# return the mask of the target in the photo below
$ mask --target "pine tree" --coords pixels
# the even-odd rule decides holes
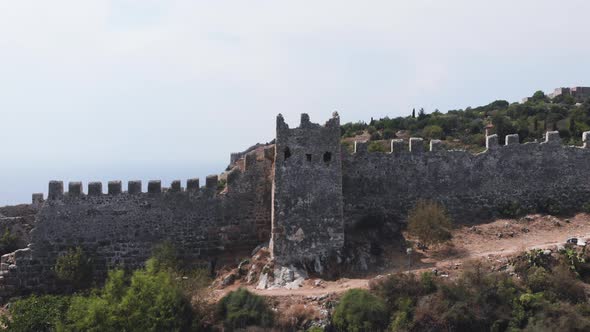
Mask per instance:
[[[412,114],[412,118],[415,118],[416,116],[415,112],[415,108],[413,108]]]

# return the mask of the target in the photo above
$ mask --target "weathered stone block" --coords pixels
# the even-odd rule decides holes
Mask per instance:
[[[406,151],[407,151],[406,147],[404,143],[403,139],[392,139],[391,142],[391,153],[400,153]]]
[[[138,180],[131,180],[133,181],[128,181],[128,193],[131,194],[138,194],[142,193],[142,181]]]
[[[193,178],[187,180],[187,191],[198,191],[200,187],[199,178]]]
[[[547,133],[546,131],[545,142],[545,143],[560,144],[561,142],[560,136],[558,131],[548,131]]]
[[[421,138],[412,137],[409,141],[409,151],[413,153],[422,153],[424,150],[424,146],[423,139]]]
[[[430,152],[439,151],[443,150],[443,145],[441,140],[431,140],[430,143]]]
[[[120,181],[109,181],[108,184],[108,194],[111,195],[118,195],[122,193],[122,182]]]
[[[366,153],[368,150],[368,146],[367,142],[363,142],[355,141],[354,144],[354,153]]]
[[[71,196],[79,196],[83,194],[83,189],[82,182],[69,182],[68,187],[68,195]]]
[[[514,145],[519,144],[519,136],[520,135],[516,134],[505,135],[505,145]]]
[[[206,188],[208,189],[215,190],[217,189],[218,179],[218,175],[210,175],[206,177]]]
[[[486,137],[486,148],[489,150],[493,150],[498,148],[499,146],[499,141],[497,133]]]
[[[98,196],[103,194],[102,183],[103,182],[90,182],[88,185],[88,195],[91,196]]]
[[[51,181],[49,182],[48,193],[48,199],[53,200],[57,200],[63,198],[64,192],[63,181]]]
[[[148,182],[148,193],[153,194],[161,193],[162,191],[161,181],[159,180],[152,180]]]
[[[182,191],[181,185],[181,181],[179,180],[175,180],[171,182],[170,191],[173,192],[178,192]]]

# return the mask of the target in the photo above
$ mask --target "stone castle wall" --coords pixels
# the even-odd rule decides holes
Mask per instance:
[[[324,126],[312,123],[304,113],[299,127],[290,129],[281,116],[277,116],[277,133],[275,146],[255,146],[249,153],[232,155],[234,167],[224,175],[228,185],[223,189],[218,188],[217,176],[208,176],[204,187],[200,187],[198,180],[187,180],[186,189],[176,180],[164,190],[159,181],[150,181],[147,192],[142,192],[141,182],[130,181],[125,192],[120,181],[108,182],[105,195],[101,183],[89,183],[86,195],[80,183],[70,183],[66,193],[62,182],[50,182],[48,200],[34,194],[33,201],[39,209],[29,247],[3,256],[0,265],[0,297],[33,291],[54,289],[55,285],[51,269],[59,255],[76,246],[82,247],[93,257],[98,278],[110,268],[121,266],[132,268],[141,266],[150,255],[154,246],[165,241],[171,241],[187,259],[205,261],[247,251],[270,239],[271,252],[279,264],[302,264],[321,274],[329,258],[345,258],[349,246],[358,244],[359,237],[348,243],[357,233],[355,226],[379,223],[392,224],[385,236],[397,236],[410,210],[420,198],[443,203],[456,223],[469,223],[492,218],[504,211],[542,211],[550,213],[561,211],[578,211],[590,201],[590,158],[590,132],[584,133],[582,147],[562,146],[557,132],[548,132],[545,142],[520,144],[517,134],[506,136],[506,146],[500,146],[496,135],[487,136],[487,151],[475,155],[464,151],[445,151],[440,141],[431,141],[429,151],[425,151],[423,139],[411,138],[408,146],[401,140],[391,140],[391,153],[367,152],[367,143],[357,143],[353,154],[341,148],[339,116],[335,114]]]
[[[227,174],[227,185],[222,192],[218,187],[217,175],[207,177],[205,187],[200,188],[198,179],[188,180],[186,189],[182,188],[180,181],[174,181],[169,189],[162,189],[160,181],[150,181],[147,192],[141,192],[141,182],[130,180],[127,191],[123,192],[121,182],[117,181],[109,182],[107,194],[103,194],[102,183],[89,183],[88,194],[83,194],[81,183],[70,183],[68,192],[64,193],[62,182],[54,181],[50,183],[48,198],[41,207],[35,227],[31,233],[31,243],[27,249],[5,256],[0,267],[0,292],[17,289],[23,292],[39,289],[51,289],[55,287],[51,270],[59,256],[71,248],[80,246],[92,257],[97,278],[104,277],[107,270],[116,267],[136,268],[144,264],[151,254],[154,246],[165,241],[172,242],[186,259],[205,262],[226,252],[249,252],[270,237],[270,210],[272,160],[252,153],[245,156],[245,170],[234,169]]]
[[[464,151],[442,151],[440,141],[432,141],[430,151],[424,151],[422,139],[411,139],[409,148],[400,140],[392,140],[392,153],[368,153],[365,144],[357,144],[356,153],[343,155],[343,189],[345,222],[347,226],[362,222],[368,217],[398,223],[404,223],[408,211],[421,199],[433,200],[442,203],[456,222],[467,223],[485,220],[497,216],[503,211],[542,211],[550,213],[561,211],[579,211],[584,204],[590,202],[590,152],[586,147],[562,146],[557,132],[548,132],[544,143],[519,144],[518,135],[508,135],[506,139],[507,145],[499,147],[497,135],[487,137],[488,150],[475,155]]]

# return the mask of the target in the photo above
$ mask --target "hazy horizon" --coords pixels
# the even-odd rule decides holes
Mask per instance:
[[[560,86],[590,86],[590,67],[585,62],[590,53],[584,34],[590,27],[586,14],[590,9],[590,2],[577,0],[557,4],[553,1],[498,1],[483,4],[465,0],[400,2],[374,1],[369,4],[349,1],[229,1],[149,0],[89,1],[60,0],[45,2],[25,0],[0,4],[0,205],[28,203],[33,192],[46,192],[48,180],[82,181],[137,180],[162,179],[166,186],[171,180],[205,176],[223,171],[229,162],[229,154],[274,139],[275,116],[281,112],[292,127],[299,123],[299,113],[309,113],[313,122],[324,123],[336,110],[344,122],[410,115],[412,108],[443,111],[483,105],[500,98],[514,103],[538,90],[549,92]]]

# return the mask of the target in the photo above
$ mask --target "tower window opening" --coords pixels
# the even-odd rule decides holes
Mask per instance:
[[[312,160],[312,155],[310,154],[306,154],[306,158],[308,162],[311,162]]]
[[[289,148],[290,147],[286,147],[284,150],[284,159],[285,161],[289,158],[291,157],[291,152]]]
[[[332,156],[330,152],[325,152],[323,156],[323,161],[327,163],[331,161]]]

